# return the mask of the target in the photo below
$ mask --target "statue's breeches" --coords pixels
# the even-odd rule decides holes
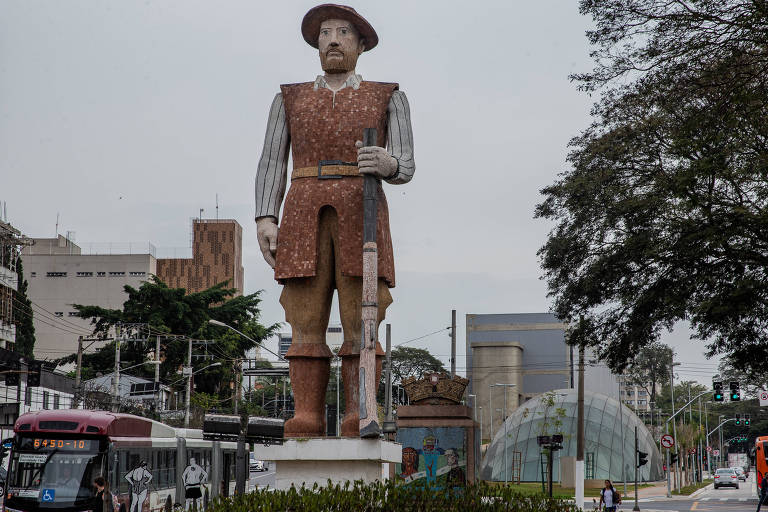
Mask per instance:
[[[318,255],[323,250],[318,244],[320,211],[325,207],[331,207],[336,213],[338,220],[338,232],[334,247],[336,259],[335,264],[342,276],[362,277],[362,245],[363,223],[362,187],[363,181],[361,177],[345,177],[337,179],[300,178],[292,181],[284,205],[278,240],[275,271],[275,278],[282,283],[291,278],[316,276]],[[383,191],[379,186],[377,235],[378,253],[378,275],[390,288],[395,286],[394,259],[389,224],[387,203]]]

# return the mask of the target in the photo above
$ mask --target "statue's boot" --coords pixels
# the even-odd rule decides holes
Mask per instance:
[[[344,390],[345,406],[345,414],[341,424],[341,435],[344,437],[359,437],[359,419],[360,404],[359,393],[359,352],[355,352],[356,347],[352,348],[351,344],[345,341],[339,353],[342,361],[342,377]],[[380,343],[377,342],[376,349],[376,383],[380,382],[385,353],[382,348]],[[378,423],[378,411],[374,411],[375,419]]]
[[[323,344],[292,344],[286,356],[289,361],[289,371],[295,406],[294,417],[285,422],[284,434],[286,438],[309,437],[320,437],[326,435],[325,400],[327,386],[329,379],[331,353],[327,345]]]

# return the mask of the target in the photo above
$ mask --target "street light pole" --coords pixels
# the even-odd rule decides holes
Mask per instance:
[[[188,372],[187,381],[186,391],[185,396],[185,412],[184,427],[189,429],[190,419],[190,405],[192,389],[192,340],[193,339],[189,338],[188,345],[188,356],[187,361],[188,365],[185,371]]]

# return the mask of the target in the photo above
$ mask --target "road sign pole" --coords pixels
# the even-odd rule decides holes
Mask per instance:
[[[670,474],[671,470],[670,459],[670,448],[667,448],[666,453],[666,466],[667,488],[667,498],[671,498],[671,483]],[[665,426],[666,430],[667,436],[669,431],[669,425],[667,422]]]

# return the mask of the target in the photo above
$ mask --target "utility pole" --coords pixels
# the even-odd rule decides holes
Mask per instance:
[[[122,338],[121,325],[117,324],[115,327],[116,331],[115,342],[115,364],[113,378],[113,412],[119,412],[119,406],[120,402],[119,395],[120,360],[121,340]]]
[[[187,361],[188,365],[185,371],[188,373],[187,378],[187,389],[185,395],[185,412],[184,427],[189,429],[190,419],[190,403],[193,383],[192,382],[192,340],[193,339],[189,338],[188,343],[188,356]]]
[[[634,473],[634,504],[633,511],[640,511],[638,503],[638,475],[637,477],[638,469],[639,458],[638,449],[638,428],[639,427],[635,426],[634,433],[635,434],[634,441],[634,464],[635,468]]]
[[[703,462],[702,457],[703,449],[701,435],[700,435],[702,427],[702,418],[701,397],[698,401],[699,409],[699,439],[698,462],[698,481],[701,482],[703,481]]]
[[[583,510],[584,504],[584,480],[585,476],[584,465],[584,369],[584,347],[580,344],[579,349],[578,384],[577,417],[577,451],[574,474],[575,480],[575,502],[576,506],[579,510]]]
[[[705,414],[705,431],[707,432],[706,443],[706,449],[709,450],[710,448],[708,422],[708,402],[705,401],[704,405],[705,409],[704,408]],[[707,472],[711,474],[711,452],[707,451]]]
[[[235,379],[236,387],[234,395],[234,414],[237,415],[239,414],[239,402],[241,398],[241,375],[242,371],[241,364],[242,364],[240,359],[238,359],[234,362],[235,370]]]
[[[451,331],[451,377],[454,378],[456,374],[456,309],[452,310]]]
[[[79,405],[81,394],[81,372],[82,366],[83,344],[83,337],[79,335],[78,340],[77,363],[76,371],[75,384],[75,393],[73,403],[73,409],[77,409]]]
[[[160,340],[160,336],[156,336],[155,361],[156,361],[155,368],[154,382],[156,401],[156,409],[158,412],[162,409],[161,404],[162,400],[161,399],[162,396],[160,392],[160,347],[161,345]]]
[[[674,364],[672,361],[670,364],[671,393],[671,397],[672,417],[676,414],[675,406],[674,389]],[[678,461],[676,465],[675,476],[675,487],[676,489],[680,480],[680,471],[679,471],[682,460],[682,457],[678,456]],[[673,435],[675,442],[675,448],[677,449],[678,443],[678,439],[676,433],[676,420],[672,420],[673,431]],[[668,470],[671,471],[671,468],[668,467]]]
[[[622,440],[622,447],[625,447],[625,432],[623,418],[623,406],[622,391],[623,385],[626,385],[626,382],[622,374],[619,378],[619,404],[620,420]],[[622,472],[621,472],[623,484],[623,488],[624,496],[628,495],[627,494],[627,488],[625,462],[625,450],[622,448]]]

